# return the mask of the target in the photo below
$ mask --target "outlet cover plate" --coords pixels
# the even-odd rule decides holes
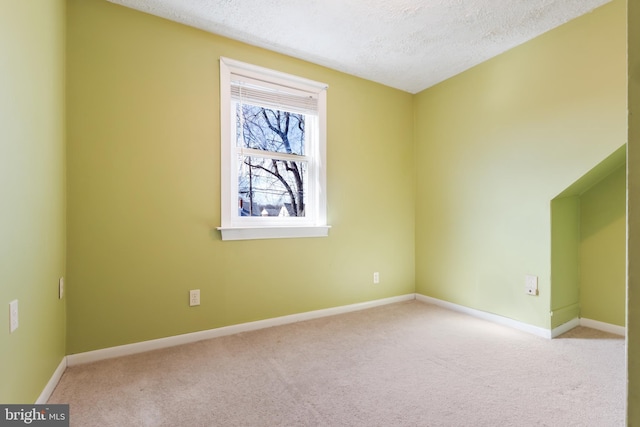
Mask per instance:
[[[525,278],[525,292],[529,295],[534,295],[532,296],[538,295],[538,277],[534,275],[526,275]]]
[[[190,290],[189,293],[190,296],[189,303],[190,306],[196,306],[200,305],[200,291],[201,290],[198,289],[194,290]]]

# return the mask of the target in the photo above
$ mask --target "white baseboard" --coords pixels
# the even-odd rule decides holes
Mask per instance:
[[[478,318],[533,334],[541,337],[550,339],[552,336],[551,330],[538,327],[498,315],[471,308],[453,303],[422,295],[420,294],[416,294],[416,300],[435,305],[455,311],[470,315]]]
[[[607,323],[589,319],[585,318],[580,318],[580,326],[588,327],[594,329],[610,333],[617,335],[626,336],[626,327]]]
[[[495,323],[530,333],[545,338],[554,338],[578,326],[582,326],[624,336],[627,328],[584,318],[572,320],[551,330],[544,329],[508,318],[419,294],[409,294],[400,296],[365,302],[285,316],[180,335],[103,349],[70,355],[64,357],[35,403],[43,405],[47,402],[61,378],[67,366],[71,366],[185,344],[218,337],[256,330],[308,320],[342,314],[413,299],[463,313]]]
[[[580,326],[580,319],[576,318],[573,319],[555,328],[551,331],[552,338],[555,338],[561,335],[578,326]]]
[[[72,366],[112,358],[145,352],[199,341],[229,335],[256,330],[308,320],[356,311],[399,302],[416,299],[414,293],[400,296],[342,306],[296,314],[218,328],[135,343],[75,354],[68,355],[66,362],[68,366]]]
[[[50,397],[60,380],[67,366],[67,359],[65,355],[60,363],[54,372],[52,376],[38,398],[34,404],[46,404]]]

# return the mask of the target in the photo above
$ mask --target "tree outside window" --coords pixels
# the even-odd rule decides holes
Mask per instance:
[[[308,167],[305,158],[305,115],[301,114],[238,103],[236,107],[236,120],[237,126],[236,139],[238,147],[254,150],[251,155],[239,154],[238,186],[239,216],[256,216],[305,217],[305,199]],[[281,159],[276,156],[283,153],[301,158]]]

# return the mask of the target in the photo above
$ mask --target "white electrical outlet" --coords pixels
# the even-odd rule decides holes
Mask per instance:
[[[194,290],[190,290],[189,293],[190,298],[189,301],[189,305],[192,306],[196,306],[200,305],[200,291],[201,290],[198,289]]]
[[[525,278],[525,292],[529,295],[538,295],[538,277],[533,275],[526,275]]]
[[[65,278],[61,277],[59,279],[59,299],[62,299],[64,295],[64,279]]]
[[[375,284],[379,284],[380,280],[380,277],[379,272],[374,272],[373,275],[373,283]]]
[[[18,300],[14,300],[9,303],[10,309],[10,333],[12,333],[17,329],[19,325],[18,316]]]

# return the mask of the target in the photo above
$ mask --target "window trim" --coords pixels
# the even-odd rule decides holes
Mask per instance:
[[[313,237],[326,237],[330,228],[327,224],[326,209],[326,93],[327,85],[307,79],[223,57],[220,57],[220,123],[221,137],[220,141],[221,153],[221,226],[217,228],[221,232],[222,240],[236,240]],[[312,159],[316,170],[314,180],[309,187],[315,189],[310,191],[308,196],[312,197],[315,208],[311,214],[304,218],[262,218],[259,225],[254,217],[243,220],[233,213],[237,205],[237,192],[233,183],[237,181],[237,172],[234,167],[236,152],[232,132],[234,120],[231,110],[231,75],[239,75],[281,86],[316,93],[318,97],[318,139]]]

